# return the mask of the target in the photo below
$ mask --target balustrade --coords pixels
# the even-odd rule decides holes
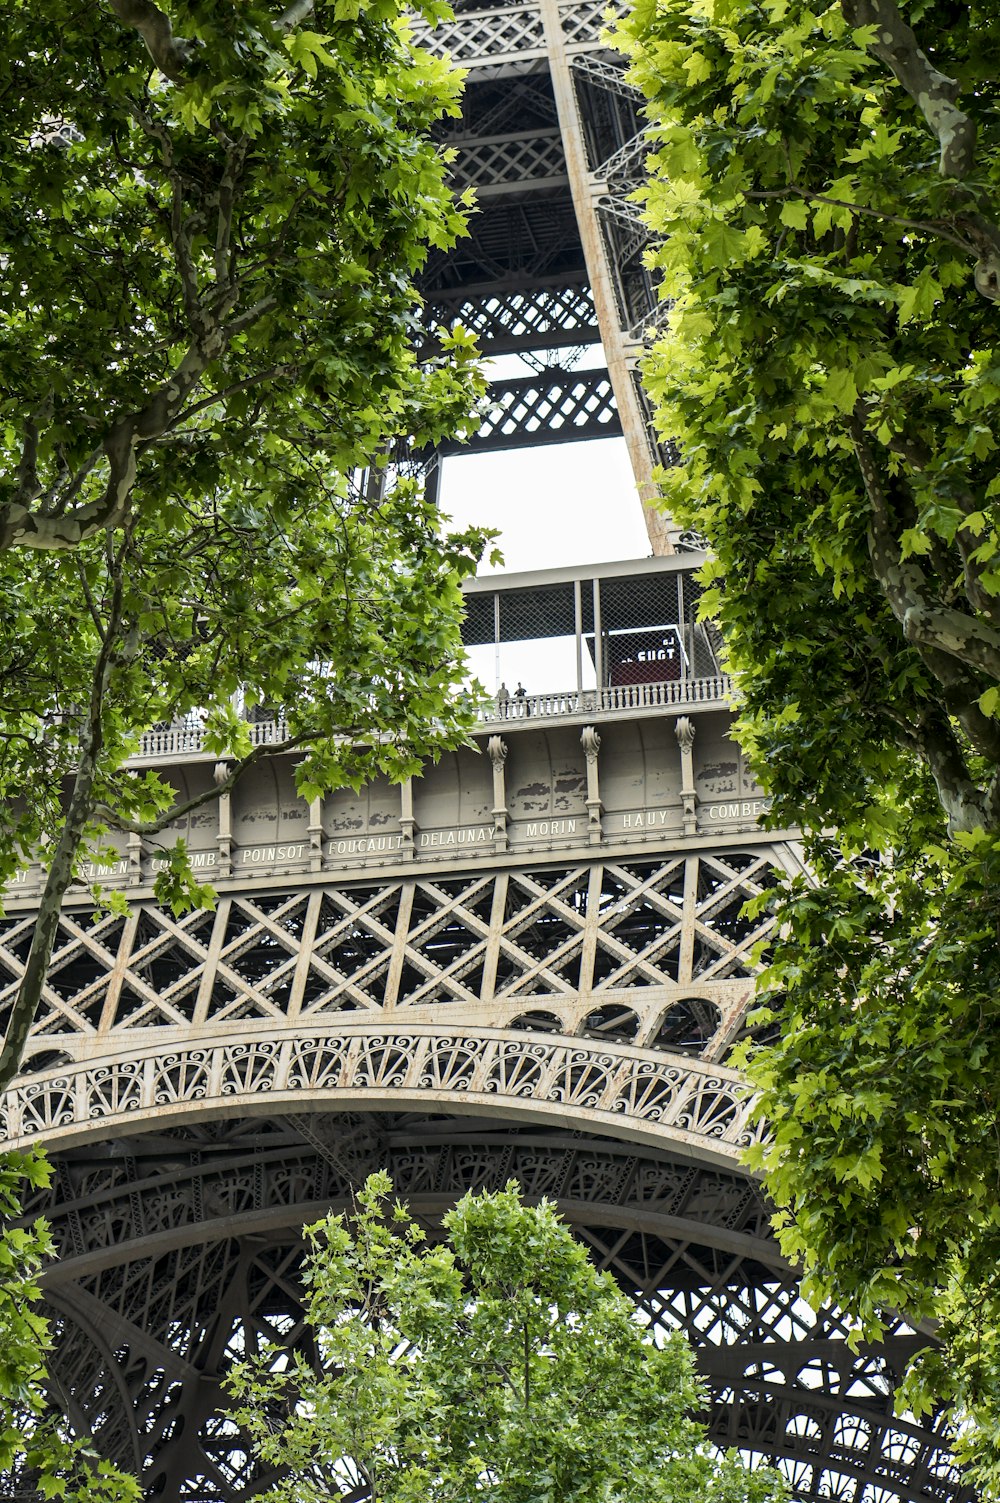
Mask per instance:
[[[599,690],[561,690],[486,701],[477,715],[482,724],[642,711],[673,710],[697,705],[725,707],[732,700],[732,681],[728,675],[718,674],[703,678],[612,686]],[[137,756],[141,761],[174,760],[205,753],[204,730],[200,724],[153,729],[142,736]],[[252,746],[279,744],[289,736],[284,717],[248,724]]]

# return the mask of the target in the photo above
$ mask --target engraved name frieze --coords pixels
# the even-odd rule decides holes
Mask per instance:
[[[678,815],[676,810],[661,809],[659,810],[649,810],[626,813],[622,816],[622,829],[626,831],[633,830],[660,828],[664,827],[668,821],[676,821]]]
[[[80,864],[80,874],[88,881],[100,881],[106,879],[127,876],[129,869],[129,863],[125,858],[111,863],[96,863],[88,862]]]
[[[193,851],[188,853],[188,859],[192,869],[202,869],[215,866],[218,854],[214,851]],[[165,870],[169,864],[167,858],[157,857],[150,862],[150,866],[153,871]]]
[[[295,842],[297,843],[275,844],[243,847],[236,854],[239,861],[246,864],[269,864],[305,860],[309,847],[307,842]]]
[[[453,850],[457,848],[491,843],[493,838],[493,826],[484,824],[475,826],[433,831],[419,831],[414,834],[414,848],[420,851]],[[401,833],[337,838],[328,841],[326,852],[328,858],[351,856],[387,855],[401,851],[404,847],[404,837]]]
[[[770,801],[764,797],[759,799],[739,800],[702,805],[701,811],[708,820],[719,822],[723,821],[756,819],[768,809]]]
[[[550,818],[514,825],[512,833],[522,836],[527,839],[547,838],[552,836],[575,835],[578,830],[579,821],[575,818]]]

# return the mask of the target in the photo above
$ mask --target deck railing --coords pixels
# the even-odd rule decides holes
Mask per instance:
[[[175,759],[204,752],[204,726],[193,718],[180,725],[154,729],[143,734],[140,743],[138,757],[145,760],[154,758]],[[287,739],[289,732],[283,716],[277,719],[249,723],[248,730],[252,746],[277,744]]]
[[[504,701],[493,700],[480,709],[479,719],[489,723],[505,720],[548,718],[568,715],[597,714],[644,709],[669,709],[713,703],[725,703],[731,695],[731,680],[726,674],[710,677],[608,687],[600,690],[568,691],[526,695],[519,699],[515,694]]]
[[[479,710],[479,720],[483,725],[585,715],[601,715],[640,710],[674,710],[712,704],[725,704],[731,696],[731,679],[722,674],[709,677],[615,686],[599,690],[559,691],[489,701]],[[201,724],[193,719],[181,725],[148,731],[142,737],[138,755],[142,760],[177,759],[204,753],[204,731]],[[288,729],[284,717],[251,723],[248,727],[252,746],[278,744],[288,737]]]

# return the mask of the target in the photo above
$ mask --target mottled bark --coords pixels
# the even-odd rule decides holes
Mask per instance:
[[[876,34],[870,45],[871,52],[886,64],[914,101],[940,145],[939,170],[943,176],[964,178],[971,169],[975,158],[976,128],[974,121],[957,106],[959,82],[937,70],[919,48],[914,32],[902,17],[894,0],[842,0],[842,12],[851,27],[876,27]]]
[[[895,0],[841,0],[842,13],[850,26],[876,28],[869,50],[891,70],[914,102],[940,146],[939,169],[941,176],[964,180],[975,164],[977,131],[974,119],[958,106],[959,82],[935,68],[918,44],[915,33],[901,15]],[[977,256],[973,279],[978,293],[991,300],[1000,299],[1000,228],[969,206],[958,210],[952,223]]]
[[[167,15],[149,0],[109,0],[110,7],[122,23],[135,29],[140,34],[155,65],[165,76],[175,82],[181,82],[185,79],[194,49],[191,43],[174,36],[171,23]]]
[[[996,765],[1000,760],[1000,728],[979,709],[978,700],[988,681],[1000,682],[1000,631],[968,613],[943,605],[932,593],[930,582],[917,558],[904,558],[896,536],[890,503],[859,413],[851,419],[851,435],[870,505],[869,548],[874,574],[906,640],[916,648],[923,662],[943,688],[941,710],[927,710],[918,724],[898,722],[900,741],[923,758],[931,773],[952,834],[976,828],[996,828],[1000,819],[995,788],[981,786],[974,777],[948,716],[953,716],[962,727],[973,749]]]

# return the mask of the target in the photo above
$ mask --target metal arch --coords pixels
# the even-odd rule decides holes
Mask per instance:
[[[138,1135],[114,1154],[83,1146],[66,1154],[60,1190],[45,1204],[59,1241],[69,1242],[74,1203],[88,1207],[85,1235],[92,1252],[55,1265],[46,1278],[60,1304],[82,1289],[93,1305],[104,1305],[120,1359],[133,1375],[134,1406],[148,1449],[147,1478],[163,1480],[162,1497],[234,1503],[264,1484],[249,1468],[239,1435],[222,1430],[211,1418],[232,1341],[302,1340],[295,1292],[299,1225],[322,1209],[349,1204],[351,1190],[371,1167],[388,1165],[398,1189],[430,1227],[462,1190],[518,1179],[527,1195],[554,1198],[602,1267],[609,1268],[657,1324],[683,1327],[693,1339],[712,1394],[708,1417],[713,1439],[779,1460],[799,1478],[798,1497],[866,1499],[872,1486],[888,1497],[966,1500],[937,1434],[891,1417],[892,1376],[920,1340],[901,1327],[878,1349],[849,1350],[846,1324],[833,1313],[806,1314],[792,1275],[766,1234],[767,1211],[752,1183],[740,1176],[588,1135],[479,1120],[376,1113],[207,1123],[172,1134]],[[169,1383],[142,1367],[120,1316],[143,1299],[143,1328],[177,1348]],[[65,1328],[57,1361],[73,1363],[86,1390],[86,1355],[78,1329]],[[93,1349],[90,1382],[100,1390],[106,1352]],[[134,1166],[167,1162],[168,1172],[135,1181]],[[224,1195],[229,1214],[206,1220],[204,1209]],[[148,1215],[137,1221],[136,1195],[146,1200]],[[798,1377],[807,1369],[820,1376],[812,1387]],[[848,1495],[830,1486],[850,1479]],[[89,1412],[100,1423],[99,1401]]]
[[[449,1028],[445,1023],[396,1023],[384,1018],[379,1022],[242,1027],[238,1036],[193,1030],[186,1039],[133,1041],[128,1052],[34,1078],[7,1093],[5,1139],[13,1150],[41,1141],[49,1150],[155,1124],[179,1124],[239,1112],[359,1109],[373,1096],[391,1106],[479,1112],[492,1109],[513,1119],[593,1125],[594,1130],[712,1162],[736,1164],[740,1150],[755,1140],[761,1130],[750,1125],[750,1094],[735,1070],[625,1045],[489,1028]]]

